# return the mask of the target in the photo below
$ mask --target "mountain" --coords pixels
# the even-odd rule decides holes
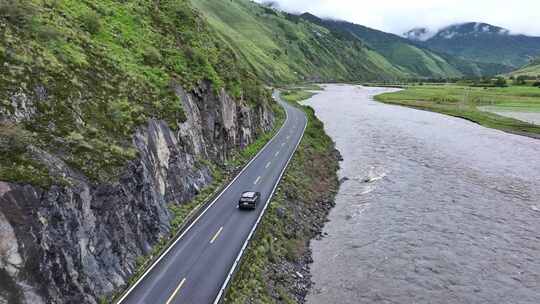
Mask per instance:
[[[420,77],[439,78],[469,76],[475,76],[497,74],[508,70],[507,66],[477,63],[460,59],[447,54],[435,52],[423,46],[412,43],[408,40],[396,35],[384,32],[360,25],[343,21],[322,19],[310,14],[303,14],[301,17],[312,22],[360,41],[376,52],[380,54],[394,66],[411,77]],[[419,29],[419,33],[423,31]]]
[[[294,15],[275,9],[275,5],[264,6],[248,0],[221,1],[213,0],[192,0],[193,4],[204,14],[212,27],[235,51],[237,56],[249,64],[259,77],[268,82],[279,82],[313,80],[322,81],[339,81],[386,80],[412,78],[441,78],[488,75],[509,72],[508,66],[470,62],[447,54],[435,52],[401,37],[347,22],[322,19],[310,14]]]
[[[433,50],[450,54],[466,60],[489,63],[495,63],[502,64],[514,67],[519,67],[528,63],[530,59],[540,55],[540,37],[534,37],[516,34],[512,34],[509,30],[496,26],[485,23],[471,22],[469,23],[457,24],[446,27],[434,33],[430,33],[425,29],[415,29],[405,33],[404,36],[417,43]]]

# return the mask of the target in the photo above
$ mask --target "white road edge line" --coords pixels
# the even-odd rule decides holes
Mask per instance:
[[[254,185],[257,185],[261,179],[263,177],[259,176],[258,176],[256,180],[254,181]]]
[[[169,298],[166,303],[166,304],[170,304],[173,300],[177,294],[178,292],[184,284],[186,280],[186,278],[183,278],[182,280],[171,296]]]
[[[199,220],[221,197],[250,166],[266,149],[278,136],[283,130],[289,120],[289,116],[286,110],[285,111],[286,119],[279,130],[253,158],[244,167],[236,176],[223,190],[203,211],[184,231],[173,243],[150,267],[122,297],[118,300],[117,304],[121,304],[127,297],[153,269],[170,251],[183,237]]]
[[[264,215],[273,196],[287,168],[297,149],[300,144],[305,132],[307,125],[307,117],[305,123],[304,128],[300,137],[294,149],[281,172],[279,177],[263,209],[254,226],[250,232],[237,257],[221,289],[213,303],[214,304],[219,304],[220,301],[228,284],[232,277],[235,270],[238,265],[243,254],[246,248],[261,220]]]
[[[213,237],[210,242],[210,244],[213,244],[216,240],[222,231],[224,227],[223,226],[219,228],[219,229]]]

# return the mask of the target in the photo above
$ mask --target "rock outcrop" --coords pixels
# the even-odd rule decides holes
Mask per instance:
[[[167,204],[181,204],[190,200],[204,187],[212,181],[210,169],[201,159],[221,163],[226,161],[232,152],[249,144],[262,132],[270,130],[273,124],[273,114],[268,104],[250,105],[243,101],[233,100],[223,89],[216,93],[205,81],[189,93],[177,85],[174,90],[181,99],[187,118],[175,132],[164,121],[150,120],[133,135],[133,144],[138,152],[138,158],[127,163],[119,179],[111,183],[94,183],[54,155],[35,148],[31,153],[56,176],[62,176],[65,181],[46,189],[24,184],[0,182],[0,303],[98,303],[100,297],[111,293],[124,284],[135,269],[137,258],[148,253],[160,238],[169,234],[171,217]],[[26,100],[14,119],[18,122],[32,116],[32,100]],[[13,101],[20,105],[21,96],[14,96]]]

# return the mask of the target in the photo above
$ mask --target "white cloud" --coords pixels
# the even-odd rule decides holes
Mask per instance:
[[[534,0],[447,0],[352,0],[274,0],[285,10],[293,12],[309,12],[322,17],[328,17],[345,20],[389,32],[400,34],[415,27],[423,26],[436,30],[450,24],[473,21],[478,22],[484,22],[503,27],[508,29],[513,33],[521,33],[540,36],[540,0]],[[266,0],[255,0],[260,3]]]

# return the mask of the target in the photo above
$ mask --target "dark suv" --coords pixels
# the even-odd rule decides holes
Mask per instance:
[[[262,195],[258,192],[248,191],[243,193],[242,192],[238,205],[239,209],[255,209],[259,202]]]

